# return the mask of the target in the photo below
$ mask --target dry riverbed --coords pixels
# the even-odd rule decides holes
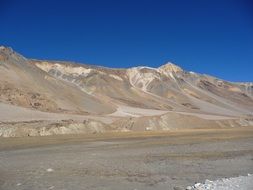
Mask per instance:
[[[239,128],[219,129],[202,129],[182,130],[166,132],[124,133],[111,133],[88,135],[69,135],[38,137],[6,138],[0,138],[0,190],[13,190],[18,189],[27,190],[48,189],[63,190],[61,189],[73,190],[103,190],[143,190],[156,189],[158,190],[183,188],[196,182],[205,182],[206,179],[213,180],[228,177],[235,177],[253,172],[253,127],[243,127]]]

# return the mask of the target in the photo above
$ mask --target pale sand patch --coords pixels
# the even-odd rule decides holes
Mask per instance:
[[[118,105],[117,111],[113,113],[108,115],[108,116],[127,117],[136,117],[149,116],[153,116],[162,115],[168,113],[176,113],[184,115],[189,115],[198,117],[203,119],[212,120],[223,120],[236,118],[231,116],[215,115],[211,114],[195,113],[186,112],[168,111],[158,110],[152,109],[148,109],[133,107],[122,105]]]
[[[72,119],[76,121],[82,121],[86,119],[92,119],[100,121],[106,123],[111,123],[113,120],[113,118],[104,117],[96,116],[83,115],[71,114],[66,114],[56,113],[44,112],[21,107],[2,103],[0,103],[0,121],[5,122],[11,122],[26,121],[43,120],[52,121],[65,120]]]
[[[148,109],[133,107],[121,105],[118,105],[117,111],[111,114],[108,115],[110,116],[127,117],[132,116],[130,117],[134,117],[149,116],[162,115],[166,113],[168,113],[168,111],[158,110],[152,109]]]

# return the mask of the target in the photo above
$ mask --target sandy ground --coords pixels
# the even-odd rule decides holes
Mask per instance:
[[[0,121],[3,122],[9,122],[30,121],[39,120],[48,121],[72,119],[76,121],[82,121],[86,119],[92,119],[104,122],[105,123],[110,123],[114,120],[111,118],[101,116],[87,115],[68,114],[60,113],[56,113],[44,112],[21,107],[3,103],[0,102]]]
[[[108,115],[108,116],[127,117],[129,116],[134,117],[149,116],[153,116],[160,115],[168,113],[178,113],[184,115],[189,115],[198,117],[203,119],[214,120],[223,120],[235,118],[237,117],[233,116],[226,116],[225,114],[217,115],[213,114],[197,113],[184,112],[172,111],[164,111],[160,110],[148,109],[133,107],[120,105],[116,105],[118,106],[117,111],[113,113]]]
[[[131,117],[152,116],[161,115],[167,113],[179,113],[185,115],[190,115],[199,117],[205,119],[213,120],[217,120],[230,119],[235,117],[224,116],[222,115],[217,115],[198,113],[179,112],[165,111],[150,109],[146,109],[127,106],[118,105],[117,111],[111,114],[107,115],[102,115],[98,116],[92,115],[82,115],[72,114],[56,113],[44,112],[21,107],[3,103],[0,102],[0,121],[5,122],[13,121],[18,122],[18,121],[47,120],[60,120],[72,119],[77,121],[81,121],[85,119],[92,119],[104,122],[105,123],[109,123],[114,122],[115,118],[122,117]]]
[[[161,115],[167,113],[168,113],[168,111],[156,110],[152,109],[148,109],[133,107],[120,105],[116,105],[118,106],[117,111],[111,114],[108,115],[110,116],[125,117],[129,116],[133,117],[150,116]]]
[[[160,190],[186,187],[197,182],[205,182],[206,179],[214,180],[226,177],[235,177],[253,172],[253,127],[242,128],[220,129],[206,129],[182,130],[167,132],[147,133],[111,133],[92,135],[70,135],[39,137],[9,138],[0,138],[0,190],[11,190],[20,189],[27,190],[48,189],[103,190],[143,190],[156,189]]]

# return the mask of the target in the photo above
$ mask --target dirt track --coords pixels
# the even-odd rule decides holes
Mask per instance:
[[[188,130],[173,131],[165,133],[122,133],[118,134],[112,133],[93,135],[73,135],[38,137],[14,138],[0,138],[0,189],[3,190],[23,189],[27,190],[32,189],[94,189],[98,190],[105,189],[113,190],[126,189],[136,189],[140,190],[149,189],[172,189],[177,186],[182,187],[208,179],[212,180],[224,177],[231,177],[253,173],[253,127],[247,127],[247,128]]]

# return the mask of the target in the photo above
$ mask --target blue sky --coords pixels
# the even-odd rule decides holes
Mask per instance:
[[[67,60],[110,67],[120,67],[124,68],[141,65],[157,67],[168,61],[173,62],[187,70],[213,75],[231,81],[253,81],[253,2],[249,0],[145,0],[99,0],[81,1],[25,0],[0,0],[0,44],[11,47],[28,58],[60,60]]]

